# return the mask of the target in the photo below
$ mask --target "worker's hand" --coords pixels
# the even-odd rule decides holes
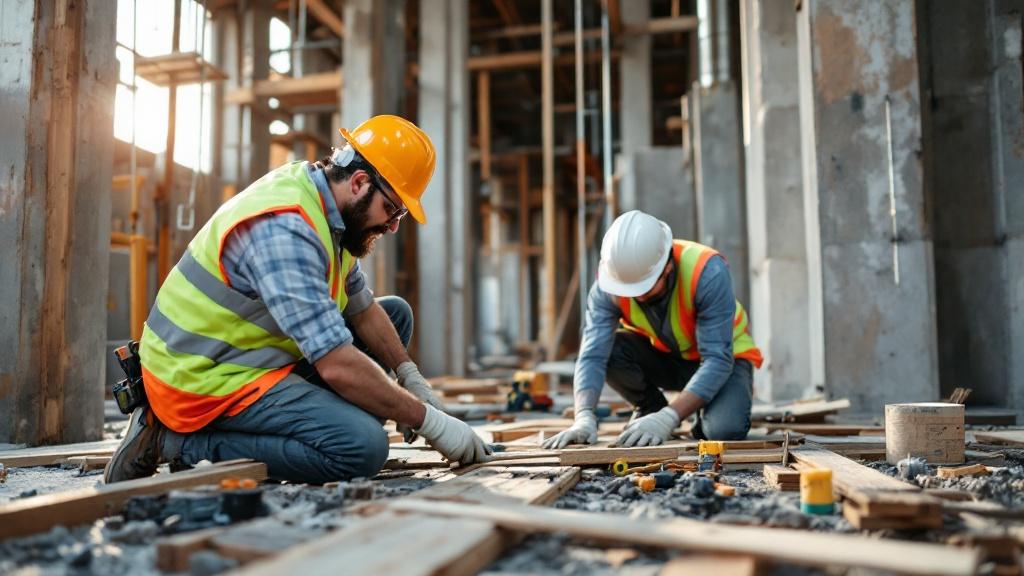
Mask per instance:
[[[415,432],[423,436],[429,444],[450,461],[456,461],[462,464],[471,464],[477,462],[486,462],[491,451],[489,447],[474,431],[469,425],[435,408],[429,404],[425,404],[426,411],[422,425]]]
[[[666,406],[659,411],[639,418],[630,423],[619,437],[616,444],[621,447],[644,446],[652,446],[661,444],[670,438],[674,430],[679,426],[681,419],[678,413],[670,406]]]
[[[445,411],[444,405],[433,389],[429,382],[422,375],[414,362],[408,361],[400,364],[396,369],[396,373],[399,385],[411,393],[419,400],[443,412]]]
[[[569,428],[550,438],[543,443],[542,447],[546,449],[560,449],[570,444],[592,444],[597,441],[598,421],[593,409],[580,409],[576,413],[573,425]]]

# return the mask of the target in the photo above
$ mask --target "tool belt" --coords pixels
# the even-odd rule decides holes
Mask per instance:
[[[112,385],[113,396],[121,412],[125,414],[131,414],[136,408],[148,405],[147,399],[142,377],[141,363],[138,353],[138,342],[130,340],[127,345],[117,348],[113,354],[127,377]]]

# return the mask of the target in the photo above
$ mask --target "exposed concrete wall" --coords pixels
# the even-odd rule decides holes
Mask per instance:
[[[418,240],[419,308],[417,312],[417,331],[420,335],[418,363],[426,375],[464,374],[468,359],[468,347],[472,339],[472,306],[471,261],[467,242],[471,204],[468,153],[470,112],[466,60],[468,56],[468,6],[465,0],[420,0],[420,69],[419,118],[421,128],[430,136],[437,150],[437,167],[422,200],[429,224],[417,228]]]
[[[940,378],[943,395],[960,385],[973,388],[972,403],[1023,408],[1017,401],[1024,385],[1024,375],[1014,354],[1021,343],[1021,267],[1018,258],[1024,211],[1019,192],[1024,173],[1021,84],[1021,12],[1024,2],[994,0],[965,4],[953,4],[931,1],[920,2],[919,23],[922,51],[929,58],[921,82],[931,95],[926,108],[925,155],[935,229]]]
[[[689,95],[693,139],[698,241],[715,248],[728,259],[736,299],[745,305],[749,304],[749,281],[746,212],[742,168],[743,164],[738,89],[736,83],[729,81],[706,87],[695,85]]]
[[[622,53],[619,69],[620,87],[620,103],[619,128],[621,152],[627,154],[651,145],[652,137],[651,39],[649,35],[631,35],[623,38]],[[646,24],[649,18],[650,0],[630,0],[620,3],[621,17],[623,26],[641,26]]]
[[[351,130],[370,117],[379,114],[400,114],[402,110],[402,75],[405,70],[405,43],[398,40],[405,39],[405,0],[351,0],[345,3],[345,45],[342,69],[341,125]],[[381,294],[395,293],[395,274],[398,269],[398,255],[401,245],[397,236],[386,236],[378,241],[371,255],[363,260],[363,267],[374,290]],[[412,218],[402,224],[407,230]]]
[[[113,141],[113,108],[116,67],[114,52],[116,5],[106,2],[31,2],[0,0],[0,83],[4,88],[0,118],[0,235],[0,304],[0,411],[0,442],[57,443],[100,439],[102,434],[104,359]]]
[[[692,172],[684,166],[684,159],[678,147],[654,147],[638,150],[627,156],[620,156],[619,163],[622,179],[619,185],[620,195],[623,200],[624,210],[637,209],[644,211],[666,222],[676,238],[696,239],[696,219],[692,181]]]
[[[742,7],[746,96],[744,104],[746,179],[746,197],[751,283],[750,313],[753,338],[765,356],[765,365],[755,373],[755,391],[760,398],[767,400],[788,400],[805,396],[812,392],[809,357],[810,347],[807,330],[792,328],[808,326],[808,294],[800,145],[796,18],[791,0],[744,0]]]
[[[934,277],[931,232],[924,207],[922,173],[918,152],[921,138],[920,101],[914,1],[898,0],[882,3],[867,0],[804,0],[798,16],[802,139],[805,197],[807,212],[809,285],[812,303],[820,295],[820,310],[811,309],[811,339],[823,335],[821,356],[812,358],[812,377],[821,376],[831,397],[849,396],[855,409],[879,412],[886,403],[935,399],[938,394]],[[885,97],[891,98],[891,147],[897,233],[893,237],[889,181],[890,164]]]

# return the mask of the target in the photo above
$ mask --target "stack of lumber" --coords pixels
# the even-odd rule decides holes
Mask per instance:
[[[869,530],[890,529],[905,530],[938,528],[942,526],[942,506],[938,499],[922,493],[918,487],[888,476],[828,450],[816,447],[792,448],[791,453],[799,468],[827,468],[832,470],[834,492],[844,500],[843,511],[844,517],[856,528]]]
[[[767,484],[780,491],[799,491],[800,487],[800,472],[789,467],[776,464],[765,464],[763,470],[764,478]]]

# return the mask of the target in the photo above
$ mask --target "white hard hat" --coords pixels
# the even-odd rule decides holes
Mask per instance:
[[[602,241],[598,278],[598,285],[604,291],[615,296],[634,297],[642,295],[653,287],[664,268],[672,243],[672,232],[667,224],[643,212],[635,210],[621,215],[611,224]]]

